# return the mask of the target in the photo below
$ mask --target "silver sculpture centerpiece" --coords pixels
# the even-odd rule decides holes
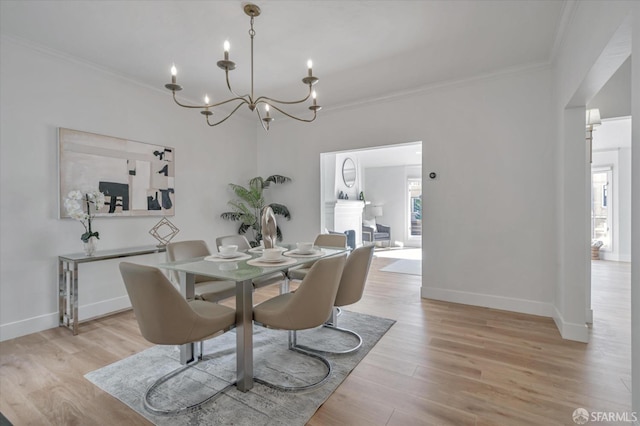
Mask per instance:
[[[264,248],[276,248],[277,232],[276,218],[271,206],[265,206],[262,211],[261,224],[261,232],[264,243]]]

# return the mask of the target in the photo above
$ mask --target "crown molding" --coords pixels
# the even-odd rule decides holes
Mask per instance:
[[[376,103],[389,102],[421,94],[449,88],[461,87],[479,81],[496,79],[514,75],[525,74],[552,68],[550,61],[535,63],[511,67],[466,78],[441,81],[421,86],[411,89],[393,92],[383,95],[331,106],[323,107],[323,112],[330,112],[356,108]]]
[[[559,51],[565,40],[565,34],[568,27],[569,27],[575,16],[577,8],[577,0],[565,0],[562,10],[560,21],[556,30],[554,41],[549,58],[549,63],[555,63]]]

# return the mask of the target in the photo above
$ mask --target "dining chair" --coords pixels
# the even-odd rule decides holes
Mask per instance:
[[[289,330],[288,349],[319,360],[326,366],[327,372],[323,378],[311,384],[296,386],[290,386],[272,383],[254,376],[254,381],[282,391],[300,391],[313,389],[325,383],[329,378],[332,372],[331,363],[326,358],[296,346],[294,331],[312,328],[322,325],[330,315],[337,292],[340,279],[345,263],[346,254],[319,259],[311,268],[295,292],[278,295],[253,307],[253,318],[256,323],[271,328]]]
[[[160,270],[154,267],[126,262],[121,262],[119,268],[142,336],[151,343],[162,345],[179,345],[198,342],[207,339],[220,332],[229,331],[235,324],[235,309],[201,300],[186,301],[179,292]],[[176,414],[197,409],[206,402],[218,397],[221,393],[235,384],[231,384],[200,401],[174,409],[158,408],[152,404],[150,394],[162,384],[195,365],[204,358],[201,349],[196,361],[181,367],[157,379],[146,389],[143,400],[145,409],[155,414],[164,415]],[[181,394],[167,400],[184,400],[185,395]]]
[[[331,315],[327,321],[323,324],[323,327],[352,335],[358,340],[356,346],[343,350],[332,350],[312,348],[304,345],[296,345],[300,348],[322,354],[344,354],[353,352],[359,349],[362,345],[363,341],[361,336],[356,332],[352,330],[338,327],[338,316],[339,308],[344,306],[353,304],[357,302],[362,298],[375,247],[372,245],[368,245],[356,249],[349,254],[343,270]]]
[[[347,248],[347,236],[344,234],[318,234],[314,241],[314,246],[326,247]],[[288,278],[291,279],[302,280],[308,272],[314,262],[314,261],[303,264],[297,267],[290,269],[288,273]]]
[[[271,274],[254,279],[252,282],[255,289],[264,287],[270,285],[280,283],[282,284],[281,289],[288,288],[288,283],[282,281],[288,281],[287,275],[283,272],[275,272]],[[237,245],[239,251],[252,249],[250,243],[244,235],[229,235],[216,238],[216,245],[218,248],[222,245]]]
[[[200,275],[195,275],[195,298],[212,302],[217,302],[224,299],[235,296],[236,289],[236,285],[234,281],[226,281]],[[184,260],[194,258],[209,256],[211,253],[205,241],[201,240],[187,240],[167,244],[166,249],[167,260],[171,262]],[[175,271],[171,271],[174,282],[179,283],[178,273]]]

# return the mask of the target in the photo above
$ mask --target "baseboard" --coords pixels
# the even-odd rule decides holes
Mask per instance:
[[[58,313],[53,313],[26,319],[6,324],[0,325],[0,341],[3,341],[30,334],[57,327],[59,326]],[[129,298],[127,295],[120,297],[87,305],[79,306],[79,320],[83,321],[103,316],[127,309],[131,307]]]
[[[58,313],[54,313],[48,314],[0,325],[0,342],[22,336],[38,332],[59,326]]]
[[[131,307],[130,298],[126,295],[123,296],[87,305],[79,306],[79,317],[80,321],[91,319],[127,309]]]
[[[630,254],[626,254],[620,255],[620,254],[602,251],[601,250],[599,254],[600,256],[600,260],[612,261],[621,262],[631,262],[631,256]]]
[[[558,310],[552,304],[521,299],[459,291],[445,289],[422,287],[421,292],[421,296],[425,298],[482,307],[553,318],[556,325],[563,339],[576,341],[586,343],[589,341],[589,332],[586,324],[574,324],[565,322]]]
[[[554,307],[553,319],[563,339],[576,341],[584,343],[589,343],[589,330],[587,324],[571,323],[566,322],[560,312]]]
[[[552,317],[553,313],[553,306],[547,303],[507,297],[482,294],[452,290],[437,288],[422,287],[421,292],[421,296],[425,298],[476,306],[534,315],[548,317]]]
[[[586,323],[589,324],[593,324],[593,310],[589,308],[588,307],[586,314]]]

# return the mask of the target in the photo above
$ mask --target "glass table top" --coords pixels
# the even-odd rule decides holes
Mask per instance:
[[[316,247],[322,250],[316,256],[294,257],[289,257],[284,251],[284,256],[290,259],[295,259],[295,263],[274,264],[268,267],[257,266],[253,266],[247,263],[260,257],[262,253],[250,251],[246,253],[252,256],[248,259],[235,261],[227,259],[224,261],[214,261],[206,260],[202,257],[179,261],[162,263],[157,265],[160,268],[196,274],[225,280],[238,281],[252,280],[279,271],[290,269],[305,263],[347,252],[348,248],[322,247]],[[282,247],[287,248],[293,247],[288,245],[281,245]]]

